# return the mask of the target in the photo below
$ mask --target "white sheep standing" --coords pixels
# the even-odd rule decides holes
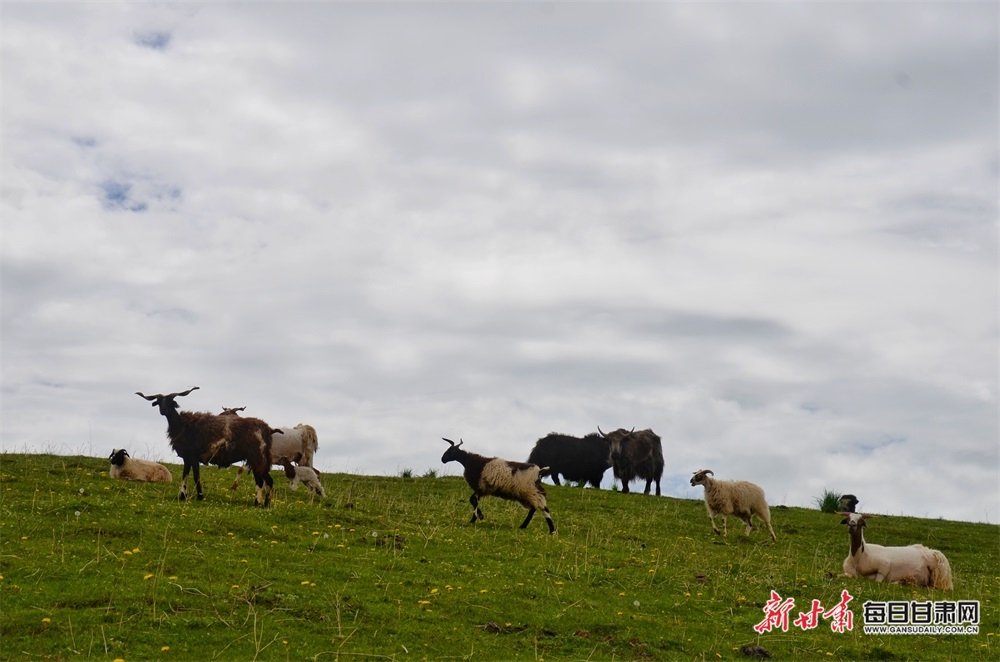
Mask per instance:
[[[303,466],[293,466],[287,458],[282,458],[281,463],[284,468],[285,474],[290,482],[290,489],[294,491],[298,488],[299,484],[304,484],[308,490],[322,497],[326,496],[325,490],[320,481],[320,472],[311,467]]]
[[[109,458],[111,463],[110,474],[111,478],[119,480],[126,480],[150,482],[172,482],[172,473],[163,465],[155,462],[139,459],[131,458],[126,449],[114,449]]]
[[[769,509],[763,489],[751,482],[743,481],[715,480],[711,476],[715,473],[707,468],[695,472],[690,482],[692,486],[703,485],[705,489],[704,498],[713,529],[716,534],[720,533],[715,522],[715,516],[721,514],[723,527],[721,535],[725,537],[727,533],[727,519],[730,514],[737,516],[746,524],[745,535],[749,535],[752,528],[752,516],[756,515],[765,522],[772,539],[777,540],[771,524]]]
[[[842,565],[846,576],[872,578],[879,582],[899,583],[930,587],[943,590],[952,590],[953,586],[950,564],[942,552],[917,544],[903,547],[895,546],[891,547],[868,543],[864,539],[863,530],[867,525],[865,520],[875,516],[866,514],[844,512],[845,519],[841,523],[847,525],[851,541],[850,553]]]

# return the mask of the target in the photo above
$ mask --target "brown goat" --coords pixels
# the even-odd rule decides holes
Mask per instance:
[[[194,387],[184,392],[146,396],[140,392],[135,393],[151,402],[168,421],[167,434],[172,448],[184,462],[182,484],[178,499],[185,500],[187,496],[187,479],[189,471],[193,470],[198,500],[203,500],[199,463],[226,467],[245,460],[253,471],[257,488],[254,504],[269,507],[273,481],[269,472],[271,465],[271,444],[272,428],[261,419],[232,416],[218,416],[205,412],[180,411],[174,398],[187,395],[199,387]]]

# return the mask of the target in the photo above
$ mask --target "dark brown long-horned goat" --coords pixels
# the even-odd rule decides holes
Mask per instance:
[[[629,493],[629,483],[636,479],[646,479],[644,494],[649,495],[652,484],[655,480],[655,494],[661,496],[660,482],[664,468],[664,462],[661,438],[649,429],[639,431],[619,429],[606,434],[598,428],[599,434],[610,442],[611,462],[614,476],[622,480],[622,493]]]
[[[495,457],[489,458],[460,449],[462,441],[457,444],[443,437],[450,445],[441,458],[443,463],[459,461],[464,466],[464,477],[474,492],[469,500],[473,508],[472,524],[484,517],[479,507],[479,497],[490,495],[521,503],[528,511],[527,516],[519,528],[526,528],[537,510],[542,510],[551,534],[555,529],[546,501],[545,491],[540,479],[543,470],[538,465],[510,461]]]
[[[269,472],[271,465],[271,444],[272,428],[261,419],[232,416],[219,416],[205,412],[180,411],[175,399],[189,394],[199,387],[194,387],[184,392],[152,395],[136,394],[152,403],[168,421],[167,434],[172,448],[184,462],[182,482],[178,499],[183,500],[187,498],[187,479],[189,471],[193,471],[198,500],[204,499],[200,477],[199,463],[208,464],[224,467],[246,460],[254,474],[257,487],[254,503],[269,507],[273,481]]]

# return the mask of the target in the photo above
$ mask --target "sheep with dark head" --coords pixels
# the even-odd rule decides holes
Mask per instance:
[[[238,462],[247,461],[254,474],[257,487],[255,504],[269,506],[273,481],[269,472],[271,464],[271,440],[273,429],[261,419],[235,416],[218,416],[205,412],[178,411],[179,407],[175,398],[188,395],[199,387],[194,387],[186,391],[177,393],[149,395],[137,392],[139,396],[151,402],[168,421],[167,434],[172,448],[184,462],[182,484],[178,499],[183,500],[187,498],[187,479],[189,471],[193,471],[198,501],[204,498],[201,484],[199,463],[227,467]]]
[[[109,457],[111,465],[109,474],[112,479],[151,482],[172,482],[172,475],[166,467],[159,463],[130,457],[126,449],[114,449]]]
[[[284,470],[286,476],[290,482],[290,489],[294,491],[301,484],[305,485],[307,490],[321,497],[325,497],[326,493],[321,481],[321,475],[319,471],[311,467],[303,466],[294,466],[288,459],[283,457],[280,462]]]
[[[489,458],[460,449],[462,439],[458,444],[446,438],[442,438],[451,445],[441,457],[443,463],[457,461],[464,466],[464,477],[474,492],[469,500],[473,508],[471,523],[484,518],[479,506],[479,498],[483,496],[493,496],[518,502],[529,511],[520,528],[526,528],[537,510],[542,510],[551,534],[555,528],[546,501],[545,490],[541,483],[543,469],[533,464],[510,461],[495,457]]]

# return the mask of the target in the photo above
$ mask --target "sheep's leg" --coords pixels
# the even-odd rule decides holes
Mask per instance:
[[[474,493],[469,500],[473,508],[473,514],[470,523],[475,523],[477,519],[481,520],[485,518],[478,506],[479,500],[478,496]]]
[[[752,529],[752,518],[751,514],[746,516],[739,516],[744,522],[746,526],[745,531],[745,536],[749,536]]]
[[[177,499],[181,501],[186,500],[187,496],[187,486],[188,474],[191,468],[189,462],[185,459],[182,477],[182,481],[179,493]]]
[[[273,480],[268,472],[256,472],[255,470],[254,474],[257,487],[255,497],[255,506],[261,505],[265,508],[270,507],[270,501],[273,484]]]
[[[197,500],[202,501],[204,497],[202,489],[202,485],[200,479],[200,466],[197,460],[195,460],[192,467],[193,471],[193,475],[195,483],[197,494]]]
[[[550,476],[552,479],[555,485],[560,486],[561,486],[559,475],[558,473],[551,473]]]
[[[264,487],[265,494],[264,501],[264,508],[268,508],[270,506],[271,496],[273,489],[273,479],[270,475],[270,473],[266,471],[264,474],[265,489]]]
[[[652,480],[651,479],[647,479],[644,491],[644,495],[649,495],[650,491],[651,491]]]
[[[545,516],[547,524],[548,525],[550,534],[552,534],[555,529],[553,521],[549,509],[547,507],[543,507],[543,513]]]
[[[629,481],[628,481],[623,478],[622,479],[622,488],[621,493],[625,494],[629,493]]]
[[[236,490],[242,475],[246,469],[246,463],[245,463],[239,467],[237,475],[233,483],[232,482],[231,490]]]
[[[765,517],[759,514],[758,516],[764,521],[771,536],[772,540],[776,542],[776,536],[773,530],[770,519],[769,515]]]
[[[661,496],[661,491],[660,480],[658,477],[655,482],[656,489],[655,492],[656,496]]]
[[[521,529],[525,529],[529,524],[533,517],[536,511],[536,507],[529,507],[528,513],[526,518],[520,526]]]

